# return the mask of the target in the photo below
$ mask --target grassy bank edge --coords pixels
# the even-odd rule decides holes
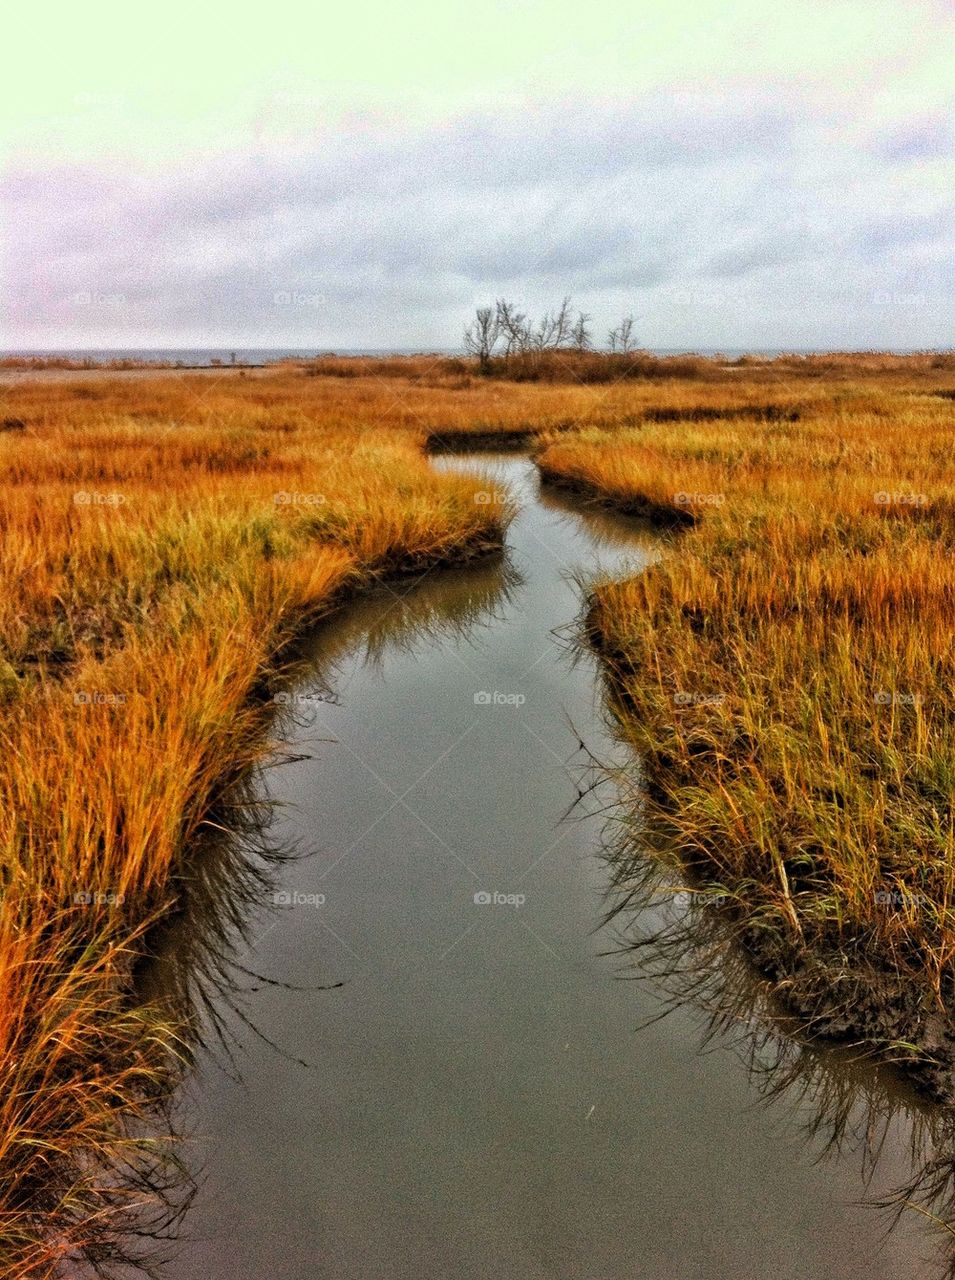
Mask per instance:
[[[621,650],[610,638],[615,631],[598,588],[587,597],[582,637],[600,660],[608,690],[610,711],[640,755],[642,793],[640,821],[677,863],[701,902],[711,901],[758,975],[772,984],[774,999],[809,1038],[833,1041],[892,1066],[925,1098],[949,1104],[955,1097],[955,1026],[947,1011],[903,973],[871,962],[871,957],[806,945],[797,911],[781,871],[783,907],[779,908],[778,884],[762,901],[751,883],[728,881],[724,868],[708,857],[703,844],[679,848],[677,839],[667,846],[674,811],[674,783],[666,752],[639,718],[639,710],[628,693],[628,681],[642,674],[631,653]],[[661,501],[635,486],[628,492],[603,487],[595,480],[549,464],[545,450],[535,459],[542,484],[571,493],[584,501],[682,534],[705,518],[673,502]],[[783,917],[783,928],[767,918],[773,914]],[[680,555],[679,538],[667,554]],[[652,857],[652,842],[643,845]]]
[[[636,491],[629,494],[607,491],[591,480],[550,466],[540,455],[536,460],[537,469],[543,483],[573,496],[590,505],[599,506],[626,516],[642,519],[661,529],[684,529],[696,524],[698,517],[690,508],[654,498],[650,494]]]
[[[174,1191],[179,1169],[178,1156],[149,1133],[188,1055],[182,1029],[167,1020],[165,1007],[139,1003],[134,976],[148,957],[151,931],[165,915],[177,912],[190,861],[208,820],[268,755],[273,746],[270,730],[278,708],[273,695],[293,680],[300,667],[300,645],[305,636],[372,591],[391,587],[406,590],[433,570],[465,564],[502,552],[511,511],[499,504],[484,515],[496,524],[496,533],[473,529],[425,551],[411,547],[386,548],[375,562],[363,563],[345,555],[328,594],[284,615],[274,637],[276,644],[248,675],[244,698],[237,710],[233,754],[217,758],[217,777],[207,780],[195,814],[182,814],[175,858],[164,885],[127,898],[108,949],[108,960],[74,988],[75,1016],[81,1018],[85,1008],[96,1013],[96,1031],[90,1035],[88,1068],[82,1087],[91,1112],[87,1118],[77,1112],[73,1134],[26,1132],[32,1176],[22,1179],[12,1167],[0,1211],[0,1280],[51,1280],[81,1261],[107,1266],[126,1263],[124,1238],[137,1239],[133,1221],[147,1198]],[[123,1186],[123,1163],[132,1170],[143,1157],[151,1168]],[[138,1266],[134,1243],[127,1261]],[[316,538],[316,550],[333,545]],[[35,1161],[37,1146],[46,1147],[39,1162]]]

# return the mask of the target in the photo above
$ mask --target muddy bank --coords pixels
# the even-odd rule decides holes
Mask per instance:
[[[425,440],[425,451],[432,455],[471,453],[482,453],[490,451],[527,452],[536,441],[536,433],[529,429],[521,429],[494,431],[475,431],[446,429],[439,432],[431,432]]]
[[[802,408],[772,403],[756,405],[746,405],[723,407],[707,406],[675,407],[669,406],[645,409],[642,416],[644,421],[656,423],[667,423],[679,421],[708,422],[727,420],[750,420],[760,422],[796,422],[800,420],[803,412]]]
[[[559,472],[538,461],[537,465],[542,483],[569,494],[586,503],[638,519],[644,520],[661,529],[685,528],[697,524],[698,516],[688,507],[681,507],[655,501],[644,495],[636,495],[626,498],[616,495],[609,495],[591,482]]]
[[[759,977],[772,983],[773,1000],[798,1023],[798,1033],[810,1040],[848,1046],[861,1056],[870,1056],[893,1067],[926,1100],[950,1105],[955,1099],[955,1023],[938,1005],[934,992],[907,975],[878,968],[841,940],[839,946],[809,945],[785,924],[768,928],[759,916],[767,901],[752,902],[749,911],[738,906],[746,897],[746,887],[729,884],[725,887],[734,896],[729,904],[723,893],[715,894],[712,910],[717,911]],[[600,659],[612,701],[627,715],[635,709],[620,672],[633,673],[632,657],[606,644],[598,605],[591,599],[583,627],[587,642]],[[642,759],[642,788],[648,802],[647,818],[665,828],[670,803],[664,783],[671,761],[643,750]],[[680,859],[687,881],[706,901],[706,884],[726,883],[722,868],[699,851],[697,857]]]
[[[470,430],[453,428],[431,431],[426,438],[424,448],[428,455],[529,453],[538,445],[542,438],[578,430],[585,424],[576,420],[566,419],[540,425]]]

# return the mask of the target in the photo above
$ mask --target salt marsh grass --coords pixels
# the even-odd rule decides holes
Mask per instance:
[[[63,1259],[116,1260],[130,1220],[160,1205],[177,1172],[175,1151],[144,1137],[184,1058],[182,1030],[165,1010],[137,997],[135,979],[152,927],[177,906],[191,852],[215,823],[216,804],[268,753],[271,698],[296,636],[350,595],[385,576],[463,560],[502,545],[511,506],[486,500],[484,480],[429,468],[425,448],[515,442],[535,450],[543,475],[598,500],[685,527],[661,560],[636,579],[598,585],[590,626],[610,666],[620,729],[644,757],[654,815],[685,865],[738,906],[740,932],[810,1016],[885,1043],[933,1038],[955,993],[955,881],[951,799],[955,782],[953,504],[951,371],[931,357],[650,367],[611,379],[574,360],[515,380],[449,358],[410,361],[340,361],[259,371],[28,377],[5,386],[0,541],[5,589],[0,599],[0,872],[5,902],[0,928],[0,1147],[2,1276],[52,1276]]]
[[[679,420],[617,430],[591,430],[551,444],[539,457],[544,474],[611,504],[689,526],[664,557],[638,578],[598,585],[589,624],[610,668],[620,729],[643,755],[651,811],[687,870],[735,906],[741,937],[777,977],[788,1000],[819,1029],[854,1036],[908,1061],[938,1091],[947,1092],[947,1014],[955,997],[955,852],[952,809],[955,772],[953,543],[955,539],[955,416],[931,388],[859,379],[854,385],[822,386],[797,421]]]

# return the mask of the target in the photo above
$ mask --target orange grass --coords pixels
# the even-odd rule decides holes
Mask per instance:
[[[134,1000],[131,975],[150,925],[173,905],[187,860],[226,787],[243,778],[268,749],[266,694],[288,644],[302,627],[383,572],[425,568],[500,544],[508,511],[475,500],[481,482],[429,471],[422,448],[441,433],[520,435],[537,442],[547,471],[620,502],[636,496],[698,519],[672,556],[640,579],[599,589],[596,615],[625,697],[620,715],[677,815],[678,846],[804,935],[850,940],[867,955],[925,978],[938,998],[947,998],[951,976],[951,592],[951,477],[952,371],[929,357],[803,367],[798,361],[727,369],[712,361],[681,381],[672,365],[650,377],[593,378],[571,360],[540,382],[480,378],[468,361],[421,357],[406,361],[329,362],[242,373],[8,376],[0,409],[0,551],[5,589],[0,597],[0,870],[4,898],[0,943],[0,1277],[50,1277],[64,1257],[109,1261],[127,1222],[175,1174],[175,1156],[136,1135],[175,1077],[183,1032],[163,1009]],[[913,488],[930,496],[926,508],[874,507],[872,492]],[[879,886],[924,892],[930,904],[887,909],[872,896]],[[674,714],[674,691],[723,691],[726,702]],[[918,691],[918,704],[874,702],[877,690]],[[724,495],[721,505],[677,502],[677,493]],[[700,423],[703,408],[751,415]],[[650,422],[666,408],[687,412],[687,421]],[[767,404],[786,410],[778,421],[752,419]]]
[[[348,406],[276,376],[266,383],[158,381],[23,384],[9,397],[27,428],[0,434],[5,481],[0,527],[5,589],[0,605],[0,866],[4,895],[0,953],[0,1276],[53,1275],[58,1260],[78,1255],[106,1263],[117,1247],[117,1234],[174,1168],[175,1155],[133,1135],[176,1071],[179,1029],[161,1011],[131,1002],[131,974],[146,928],[174,902],[184,853],[203,831],[213,802],[267,750],[266,708],[249,695],[268,686],[276,658],[300,628],[379,573],[426,567],[501,545],[507,511],[475,501],[480,482],[429,471],[414,430],[385,423],[395,391],[380,383]],[[122,1178],[138,1162],[141,1178]]]
[[[734,902],[746,941],[780,978],[792,1003],[824,1029],[863,1037],[899,1056],[899,1040],[919,1040],[930,1056],[940,1048],[938,1020],[955,1006],[955,715],[955,572],[955,406],[928,385],[877,383],[829,389],[794,422],[671,422],[615,431],[593,430],[553,442],[539,455],[543,472],[616,505],[691,516],[693,523],[665,558],[636,579],[599,584],[589,621],[610,666],[620,727],[645,760],[651,814],[671,833],[672,847],[713,893]]]

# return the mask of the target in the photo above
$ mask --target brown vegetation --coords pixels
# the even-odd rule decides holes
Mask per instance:
[[[591,496],[689,525],[665,560],[634,581],[599,586],[591,620],[614,677],[621,728],[646,759],[652,807],[700,883],[731,896],[743,936],[806,1009],[836,1031],[879,983],[895,982],[897,1023],[863,1029],[885,1045],[920,1035],[927,1044],[955,997],[952,662],[953,586],[952,357],[817,357],[725,364],[563,351],[543,354],[533,378],[518,365],[480,377],[475,362],[447,357],[323,359],[264,371],[22,379],[4,389],[0,529],[5,591],[0,601],[0,859],[5,904],[0,929],[0,1233],[3,1276],[46,1276],[76,1251],[106,1257],[131,1208],[119,1171],[146,1159],[146,1191],[166,1158],[135,1135],[175,1074],[180,1030],[161,1010],[132,999],[131,976],[150,925],[176,901],[188,859],[223,793],[268,750],[269,699],[289,644],[300,630],[379,575],[465,557],[500,544],[507,511],[474,501],[480,482],[430,471],[423,448],[512,442],[537,449],[544,474]],[[828,989],[839,996],[827,1009],[812,1002]]]

